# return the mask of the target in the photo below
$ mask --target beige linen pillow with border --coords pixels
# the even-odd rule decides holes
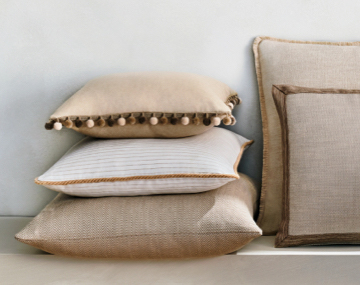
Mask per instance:
[[[330,89],[319,89],[282,85],[273,87],[273,95],[280,119],[282,131],[283,173],[283,208],[281,225],[276,238],[276,247],[283,247],[313,244],[335,244],[360,243],[360,182],[359,178],[360,168],[360,153],[359,149],[360,135],[359,129],[360,123],[360,90]]]
[[[113,74],[93,79],[67,100],[51,116],[49,122],[45,124],[45,128],[59,130],[64,126],[75,130],[86,135],[102,138],[136,138],[159,137],[183,137],[195,135],[202,133],[214,126],[220,125],[221,121],[226,125],[232,125],[237,122],[231,113],[234,106],[240,103],[237,93],[224,83],[209,77],[189,73],[173,72],[134,72]]]
[[[262,184],[258,222],[265,235],[276,234],[281,220],[282,182],[282,162],[281,131],[279,119],[271,93],[272,84],[285,84],[316,88],[335,88],[360,89],[360,42],[327,42],[293,41],[277,39],[269,37],[257,37],[254,42],[253,48],[254,52],[261,107],[263,130],[263,165]]]
[[[255,238],[261,235],[261,231],[253,219],[253,214],[256,208],[256,190],[251,180],[246,175],[240,174],[240,178],[217,189],[197,194],[162,195],[127,197],[81,198],[60,194],[16,236],[17,240],[54,254],[76,257],[140,259],[180,258],[208,257],[221,255],[233,252],[241,248]]]

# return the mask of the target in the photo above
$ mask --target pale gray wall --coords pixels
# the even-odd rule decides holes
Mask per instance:
[[[235,112],[238,123],[232,130],[256,141],[246,154],[240,168],[259,182],[261,177],[262,137],[259,105],[251,45],[255,36],[266,35],[290,39],[348,41],[359,40],[360,1],[312,0],[293,1],[285,0],[270,1],[266,0],[138,0],[120,1],[98,0],[15,0],[9,1],[1,0],[0,5],[0,117],[1,152],[0,179],[0,215],[35,215],[49,201],[54,197],[55,193],[33,183],[34,178],[42,173],[64,154],[67,149],[82,137],[73,131],[45,131],[43,125],[51,113],[74,92],[90,79],[100,75],[116,72],[151,70],[185,71],[211,76],[226,83],[239,92],[244,102]]]

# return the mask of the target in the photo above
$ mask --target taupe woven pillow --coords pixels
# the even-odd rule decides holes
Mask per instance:
[[[204,257],[221,255],[232,252],[240,248],[255,238],[261,235],[261,231],[252,218],[255,209],[256,191],[251,181],[247,176],[240,174],[241,178],[215,190],[197,194],[162,195],[130,197],[81,198],[60,194],[16,236],[17,240],[54,254],[78,257],[91,257],[130,258],[134,259],[145,258],[177,258]]]
[[[212,127],[220,124],[222,120],[225,125],[235,124],[236,120],[231,114],[232,109],[235,105],[240,103],[237,93],[225,84],[212,78],[188,73],[166,72],[141,72],[139,73],[122,73],[109,75],[94,79],[90,81],[70,98],[51,115],[50,121],[44,126],[48,129],[61,129],[63,125],[90,136],[102,138],[134,138],[157,137],[184,137],[202,133]]]
[[[281,225],[276,238],[276,247],[282,247],[311,244],[360,243],[360,150],[359,146],[360,138],[360,90],[328,89],[319,89],[285,86],[273,86],[273,96],[279,113],[282,130],[284,177],[283,184],[283,215]]]
[[[265,37],[258,37],[254,43],[254,49],[261,107],[264,143],[263,156],[263,172],[258,223],[265,235],[277,233],[281,218],[282,165],[281,150],[281,131],[279,119],[275,107],[271,92],[272,84],[284,84],[316,88],[331,88],[360,89],[360,42],[349,43],[343,42],[334,43],[322,42],[289,41]]]

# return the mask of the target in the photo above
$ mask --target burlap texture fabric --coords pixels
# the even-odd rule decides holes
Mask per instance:
[[[197,194],[157,195],[151,196],[90,198],[79,198],[60,194],[16,236],[17,240],[54,254],[79,257],[146,259],[206,257],[221,255],[232,252],[240,248],[255,238],[261,235],[261,231],[253,219],[253,213],[256,206],[256,190],[252,182],[247,176],[240,174],[241,178],[215,190]]]
[[[360,243],[360,185],[359,181],[360,165],[360,153],[359,148],[360,134],[359,130],[360,114],[360,90],[318,89],[289,86],[274,86],[273,93],[277,108],[279,112],[282,130],[284,177],[282,222],[276,240],[276,246],[281,247],[310,244]]]
[[[142,115],[147,118],[145,123],[128,124],[121,126],[115,123],[112,127],[107,126],[101,127],[96,125],[91,128],[86,127],[85,122],[81,128],[73,124],[72,128],[77,131],[86,135],[102,138],[137,138],[160,137],[185,137],[202,133],[210,129],[214,124],[206,125],[202,123],[203,119],[207,115],[223,118],[231,115],[231,109],[227,104],[231,98],[238,102],[237,93],[224,83],[209,77],[189,73],[173,72],[130,72],[124,73],[112,74],[93,79],[68,99],[51,115],[50,119],[63,121],[67,118],[74,120],[78,118],[84,121],[88,118],[96,120],[101,116],[104,120],[113,115],[116,120],[121,114],[127,119],[131,114],[137,117]],[[187,126],[179,122],[175,125],[168,123],[164,125],[160,123],[153,125],[149,123],[150,116],[155,116],[159,118],[165,114],[170,122],[170,116],[177,116],[180,122],[181,116],[189,116],[190,122]],[[201,119],[201,123],[197,125],[191,122],[196,114]]]
[[[265,235],[276,234],[281,220],[282,182],[282,150],[280,122],[271,93],[272,85],[284,84],[315,88],[327,88],[360,89],[360,82],[359,78],[360,70],[360,42],[313,42],[281,40],[268,37],[259,37],[255,39],[253,47],[254,51],[262,117],[264,145],[263,154],[263,172],[258,223]]]

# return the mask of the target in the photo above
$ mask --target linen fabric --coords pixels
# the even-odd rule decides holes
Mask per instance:
[[[256,207],[256,190],[251,179],[240,173],[240,179],[229,183],[215,190],[196,194],[161,195],[130,197],[81,198],[60,194],[16,236],[17,240],[54,254],[79,257],[148,259],[153,258],[178,258],[205,257],[221,255],[232,252],[242,247],[253,239],[261,235],[261,231],[252,218]]]
[[[222,118],[228,118],[228,124],[235,123],[234,119],[230,120],[232,107],[240,102],[236,92],[225,84],[212,78],[190,73],[172,72],[137,72],[112,74],[93,79],[67,100],[49,117],[54,122],[58,121],[65,125],[65,120],[82,120],[81,128],[74,123],[70,123],[71,128],[86,135],[102,138],[136,138],[159,137],[184,137],[202,133],[214,126],[213,118],[218,117],[219,123]],[[105,120],[112,119],[112,124],[105,123],[104,126],[100,126],[95,122],[101,118]],[[124,118],[124,126],[116,123],[120,116]],[[94,126],[88,127],[86,123],[88,119],[94,120]],[[163,116],[167,117],[167,123],[156,122]],[[150,117],[155,117],[155,125],[150,123]],[[129,117],[133,117],[133,123],[126,123]],[[177,122],[170,122],[173,117],[178,118]],[[181,117],[188,117],[185,121],[181,123]],[[202,123],[205,118],[211,119],[206,123]],[[195,117],[199,118],[198,122],[193,121]],[[139,120],[141,116],[143,121]]]
[[[281,131],[279,119],[271,93],[272,84],[285,84],[316,88],[329,88],[360,89],[360,42],[346,43],[290,41],[264,37],[259,37],[255,39],[253,47],[254,51],[261,107],[264,140],[262,185],[258,223],[266,235],[276,234],[281,220],[282,182],[282,162]]]
[[[176,193],[191,193],[212,190],[238,178],[237,168],[243,152],[252,141],[230,131],[220,128],[214,128],[209,131],[200,135],[191,137],[174,139],[104,139],[85,138],[69,150],[65,155],[40,177],[36,178],[35,182],[50,189],[71,195],[87,197],[112,196],[127,196]]]
[[[280,229],[276,238],[276,246],[281,247],[310,244],[355,243],[360,243],[360,152],[359,148],[360,134],[359,130],[360,114],[360,90],[328,89],[320,89],[306,88],[283,85],[273,87],[273,96],[279,113],[282,130],[284,177],[283,186],[283,215]]]

